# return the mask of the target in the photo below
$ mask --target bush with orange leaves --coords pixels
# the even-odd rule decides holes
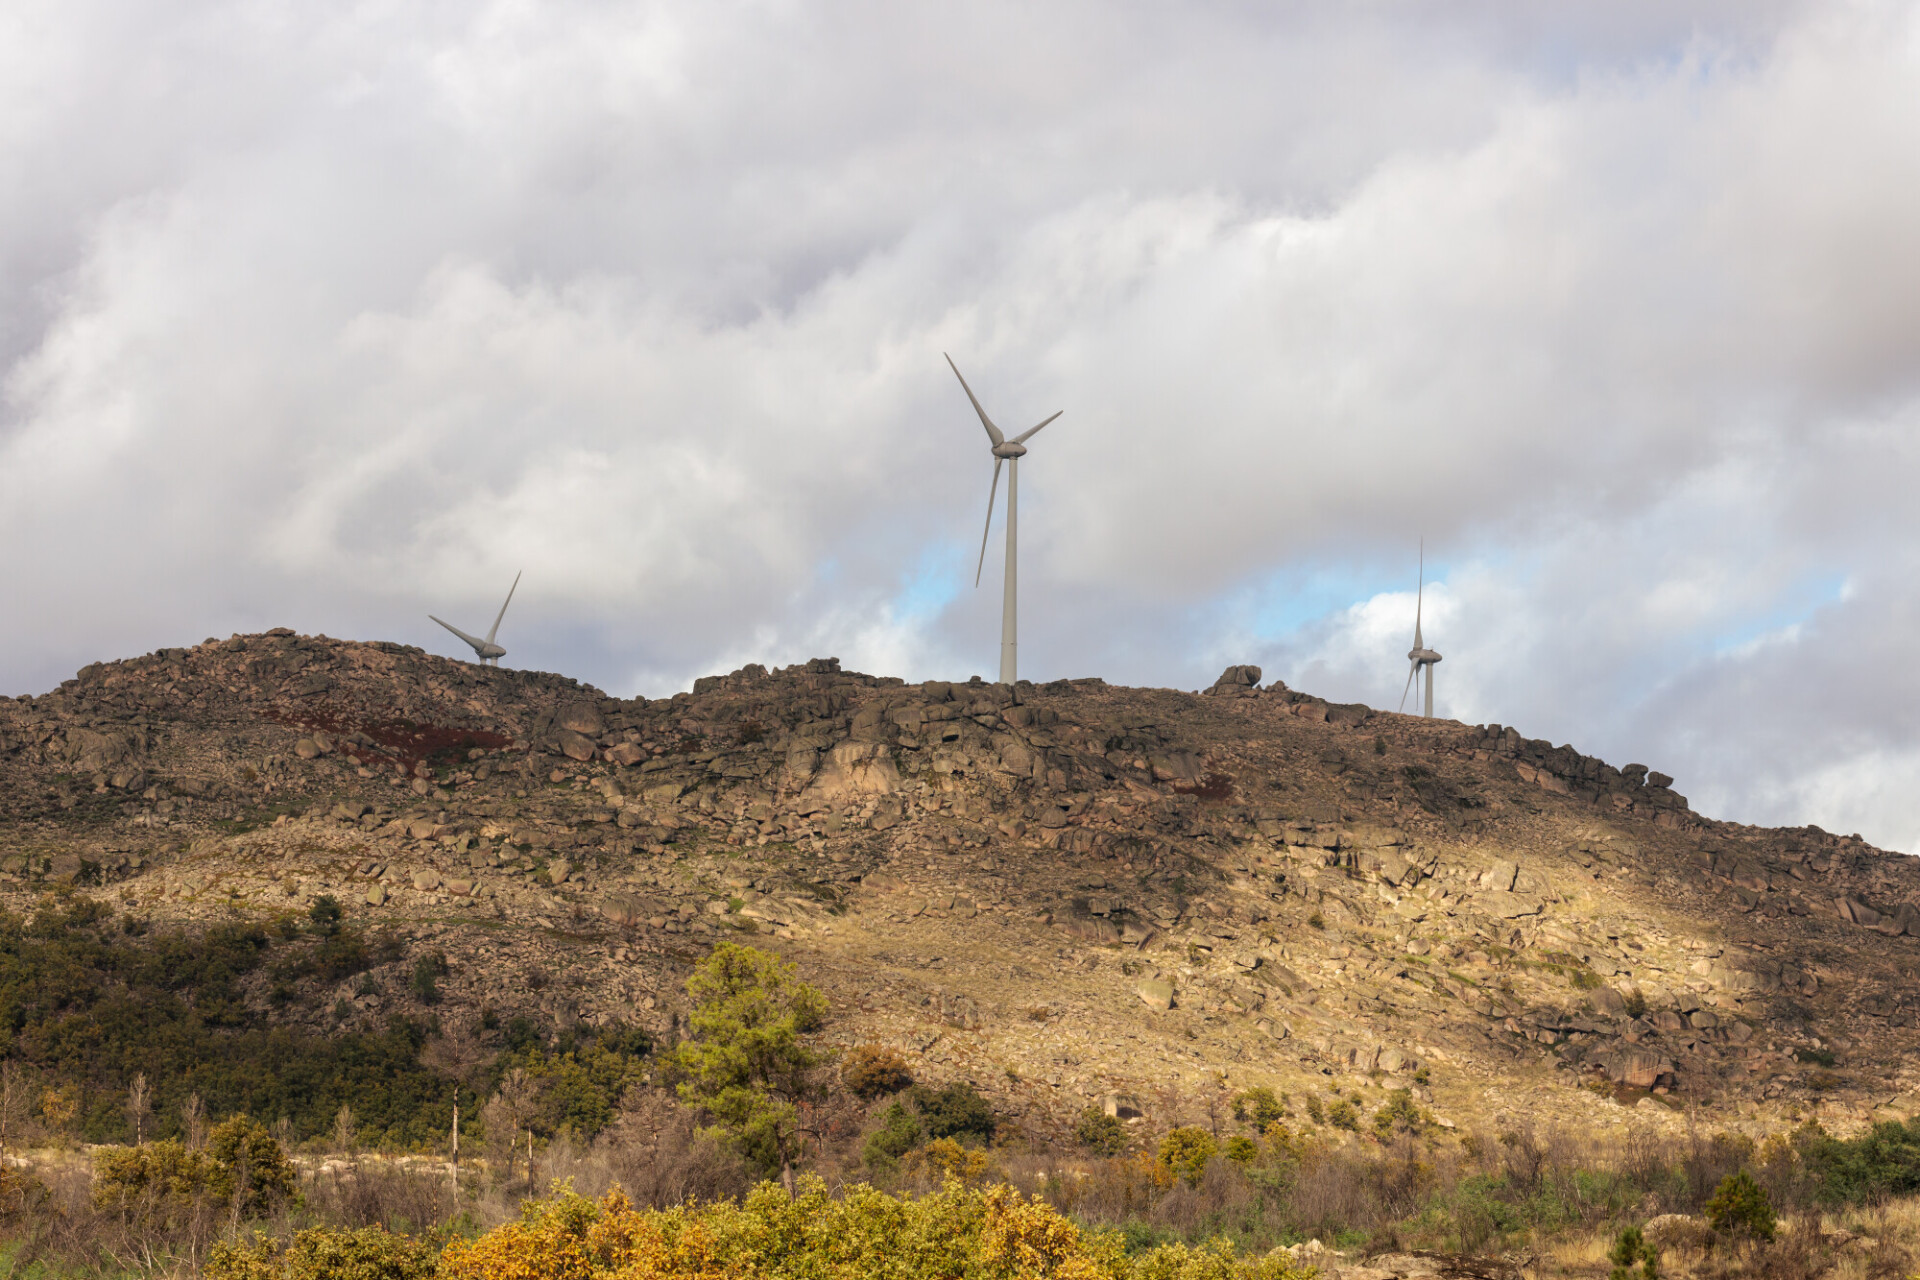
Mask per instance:
[[[617,1190],[598,1203],[566,1191],[524,1207],[523,1217],[471,1242],[455,1241],[442,1253],[439,1280],[991,1280],[1305,1280],[1313,1274],[1282,1253],[1239,1259],[1224,1239],[1196,1249],[1171,1244],[1128,1258],[1114,1233],[1087,1234],[1039,1198],[1029,1199],[1004,1184],[977,1190],[950,1179],[941,1191],[920,1198],[894,1197],[862,1184],[834,1197],[820,1179],[806,1176],[792,1195],[765,1182],[739,1204],[728,1202],[639,1212]]]

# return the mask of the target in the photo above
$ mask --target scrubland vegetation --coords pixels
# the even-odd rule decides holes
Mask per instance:
[[[380,1035],[293,1033],[254,1013],[239,984],[322,965],[346,979],[383,941],[354,934],[324,907],[273,926],[154,936],[78,899],[26,919],[0,918],[0,1014],[10,1035],[0,1067],[0,1275],[203,1273],[221,1280],[506,1280],[737,1276],[1062,1277],[1175,1280],[1301,1275],[1314,1255],[1285,1249],[1313,1239],[1350,1253],[1415,1248],[1474,1255],[1528,1253],[1539,1275],[1907,1276],[1920,1235],[1920,1123],[1886,1124],[1844,1141],[1811,1124],[1761,1141],[1720,1133],[1605,1138],[1542,1127],[1460,1134],[1439,1130],[1406,1090],[1370,1107],[1332,1089],[1307,1098],[1248,1088],[1211,1107],[1169,1095],[1160,1127],[1089,1109],[1064,1153],[1003,1122],[969,1083],[916,1080],[906,1058],[880,1045],[830,1046],[831,1009],[779,959],[743,946],[718,946],[687,983],[695,1010],[684,1042],[658,1046],[619,1028],[562,1036],[524,1023],[494,1028],[489,1051],[451,1026],[398,1020]]]

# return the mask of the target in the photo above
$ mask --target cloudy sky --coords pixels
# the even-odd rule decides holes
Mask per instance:
[[[501,634],[512,664],[566,672],[618,693],[668,694],[706,672],[834,654],[850,667],[920,679],[997,670],[999,548],[973,586],[991,459],[943,350],[1010,431],[1062,409],[1023,469],[1022,674],[1197,688],[1234,661],[1335,699],[1398,704],[1423,536],[1440,711],[1670,771],[1700,810],[1748,821],[1815,823],[1904,849],[1920,840],[1920,7],[1780,0],[1442,0],[1251,4],[580,3],[336,4],[12,0],[0,28],[0,692],[44,691],[88,661],[272,626],[460,650],[428,611],[483,632],[515,572],[526,573]]]

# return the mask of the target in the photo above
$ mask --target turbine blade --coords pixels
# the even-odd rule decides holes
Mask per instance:
[[[1013,443],[1023,443],[1035,435],[1043,428],[1062,415],[1063,411],[1059,411],[1025,432],[1013,438]]]
[[[1403,696],[1400,705],[1400,711],[1404,711],[1405,702],[1409,692],[1414,675],[1418,671],[1419,665],[1417,661],[1411,664],[1409,676],[1406,684],[1403,688]]]
[[[996,447],[1004,443],[1003,433],[993,424],[964,378],[959,372],[949,356],[944,355],[963,387],[978,415],[992,443]]]
[[[447,629],[474,648],[477,655],[484,646],[484,642],[429,614],[430,619]]]
[[[1422,630],[1421,626],[1423,610],[1424,576],[1424,539],[1421,539],[1419,575],[1417,593],[1416,616],[1416,628],[1414,644],[1415,649],[1423,648]]]
[[[983,571],[985,552],[990,532],[991,518],[997,493],[997,482],[1003,460],[996,456],[994,466],[985,526],[983,530],[983,539],[979,562],[976,572],[976,586],[978,588]]]
[[[516,573],[516,577],[510,589],[509,594],[496,617],[495,621],[486,638],[486,642],[491,645],[494,641],[501,621],[514,593],[522,571]]]

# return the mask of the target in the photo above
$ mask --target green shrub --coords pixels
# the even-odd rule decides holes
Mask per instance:
[[[1158,1150],[1157,1163],[1164,1172],[1191,1185],[1198,1185],[1208,1163],[1218,1152],[1218,1144],[1210,1132],[1196,1126],[1174,1128],[1162,1141]]]
[[[1704,1208],[1709,1227],[1722,1234],[1750,1237],[1768,1241],[1774,1239],[1777,1229],[1777,1219],[1768,1193],[1743,1169],[1724,1178]]]
[[[915,1085],[909,1095],[920,1114],[929,1135],[932,1139],[949,1138],[986,1142],[991,1140],[996,1125],[990,1105],[971,1083],[958,1082],[937,1090]]]
[[[1244,1135],[1231,1135],[1226,1142],[1222,1151],[1227,1159],[1243,1165],[1251,1163],[1258,1155],[1258,1145],[1250,1138]]]
[[[323,895],[317,897],[309,908],[308,916],[313,932],[322,936],[330,936],[336,932],[343,918],[343,910],[338,900],[331,895]]]
[[[1622,1230],[1609,1253],[1609,1260],[1612,1264],[1609,1280],[1658,1280],[1658,1252],[1652,1243],[1645,1240],[1639,1227],[1631,1226]]]
[[[1829,1206],[1866,1203],[1896,1196],[1920,1194],[1920,1115],[1905,1122],[1880,1122],[1855,1139],[1836,1139],[1811,1123],[1793,1135],[1802,1164],[1815,1185],[1815,1198]]]
[[[1354,1132],[1359,1132],[1359,1113],[1354,1103],[1344,1098],[1333,1102],[1326,1110],[1326,1122],[1333,1127]]]
[[[156,1138],[178,1135],[180,1105],[197,1093],[214,1116],[241,1113],[288,1118],[296,1140],[324,1134],[341,1105],[351,1106],[375,1144],[411,1146],[445,1135],[456,1095],[465,1115],[477,1111],[476,1098],[420,1061],[425,1029],[398,1018],[380,1028],[308,1033],[295,1022],[276,1021],[248,1001],[243,987],[270,966],[269,990],[314,972],[328,950],[344,964],[363,964],[370,945],[352,929],[276,944],[266,928],[229,924],[195,931],[131,928],[101,903],[74,898],[51,902],[29,917],[0,912],[0,1023],[15,1033],[11,1053],[60,1087],[75,1087],[88,1102],[77,1117],[78,1136],[91,1144],[133,1139],[125,1110],[109,1100],[124,1097],[136,1073],[147,1076]]]
[[[438,980],[449,972],[448,962],[443,952],[436,950],[419,956],[413,966],[411,983],[414,994],[423,1003],[430,1005],[438,1003],[441,997],[437,985]]]
[[[1236,1120],[1251,1125],[1256,1131],[1263,1131],[1274,1122],[1287,1118],[1289,1114],[1284,1097],[1276,1096],[1274,1090],[1266,1086],[1255,1086],[1236,1095],[1233,1100],[1233,1115]]]
[[[1397,1134],[1411,1135],[1419,1133],[1424,1127],[1427,1118],[1413,1101],[1409,1089],[1402,1088],[1391,1091],[1386,1102],[1375,1112],[1372,1121],[1373,1136],[1382,1141],[1387,1141]]]
[[[925,1132],[917,1116],[900,1102],[893,1102],[882,1114],[880,1128],[868,1137],[863,1149],[863,1158],[869,1166],[887,1167],[920,1144],[925,1139]]]
[[[1309,1095],[1305,1101],[1305,1108],[1310,1119],[1317,1124],[1322,1124],[1326,1122],[1326,1115],[1324,1106],[1318,1097]]]
[[[106,1148],[96,1153],[93,1195],[96,1206],[128,1213],[163,1231],[178,1227],[200,1205],[232,1209],[244,1217],[258,1217],[298,1195],[295,1171],[266,1127],[238,1115],[213,1128],[204,1150],[190,1150],[173,1138],[128,1148]]]
[[[1116,1116],[1110,1115],[1100,1106],[1090,1106],[1083,1110],[1076,1125],[1075,1136],[1080,1143],[1099,1156],[1115,1157],[1127,1148],[1129,1136],[1125,1124]]]

